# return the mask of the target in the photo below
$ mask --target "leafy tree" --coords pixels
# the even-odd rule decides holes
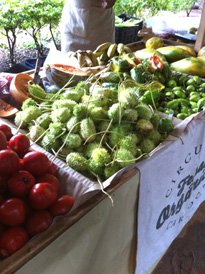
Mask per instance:
[[[8,44],[10,56],[10,62],[11,66],[15,64],[15,49],[17,37],[18,31],[19,33],[19,28],[22,22],[21,11],[21,9],[20,4],[18,0],[1,0],[0,7],[0,30],[2,34],[6,36]]]
[[[190,10],[190,9],[196,1],[190,0],[154,0],[156,1],[150,0],[117,0],[114,7],[115,13],[117,16],[121,13],[126,13],[130,15],[139,16],[143,17],[144,15],[145,10],[147,15],[148,16],[152,16],[157,14],[158,13],[163,10],[165,11],[169,11],[176,12],[184,10]]]
[[[58,48],[53,29],[55,31],[61,19],[62,11],[64,3],[64,0],[44,0],[45,10],[44,8],[44,13],[45,21],[49,27],[49,29],[51,36],[53,42],[56,48],[57,50]]]
[[[21,27],[23,29],[34,39],[34,42],[39,56],[43,56],[44,52],[44,47],[42,41],[42,30],[46,25],[44,14],[44,1],[42,0],[25,0],[23,1],[22,10],[22,15],[23,21]]]
[[[23,20],[22,28],[33,38],[39,56],[42,56],[44,53],[43,39],[42,34],[42,30],[47,26],[49,26],[50,34],[51,32],[51,37],[57,49],[57,44],[55,40],[53,29],[57,27],[60,21],[63,5],[63,0],[23,0],[22,14]]]
[[[181,11],[183,10],[187,12],[187,16],[189,16],[191,11],[192,11],[193,6],[194,6],[197,1],[189,0],[185,0],[181,1],[177,0],[172,0],[171,2],[170,0],[169,6],[169,10],[172,10],[176,12]]]
[[[61,17],[64,0],[0,0],[0,32],[5,35],[7,39],[10,56],[10,62],[12,66],[16,63],[15,56],[15,50],[17,39],[17,35],[21,32],[19,31],[25,30],[33,39],[37,51],[39,56],[42,56],[44,53],[44,49],[43,40],[45,40],[45,37],[43,37],[43,30],[46,26],[49,27],[51,37],[57,49],[57,44],[55,40],[54,30],[56,29],[60,21]]]

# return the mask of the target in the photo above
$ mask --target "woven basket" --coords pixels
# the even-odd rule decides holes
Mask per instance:
[[[138,36],[138,32],[143,26],[143,21],[142,19],[131,16],[124,14],[122,14],[118,16],[120,18],[124,20],[122,21],[126,21],[131,18],[134,18],[140,22],[137,25],[129,27],[115,27],[115,42],[117,43],[121,43],[126,44],[138,41],[140,39]]]

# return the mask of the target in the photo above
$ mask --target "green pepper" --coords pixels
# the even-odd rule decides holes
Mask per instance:
[[[203,82],[200,86],[200,87],[205,89],[205,82]]]
[[[169,91],[165,93],[165,96],[171,98],[169,99],[174,99],[175,97],[174,93],[171,91]]]
[[[197,90],[200,94],[205,92],[205,89],[201,87],[198,87]]]
[[[155,90],[147,90],[143,95],[141,100],[143,100],[141,101],[147,104],[154,105],[158,103],[160,98],[161,94],[159,91]]]
[[[186,106],[188,107],[190,102],[188,101],[190,100],[186,99],[180,98],[179,101],[181,105]]]
[[[179,89],[175,89],[177,90],[174,90],[174,95],[175,93],[176,97],[181,98],[186,98],[186,96],[183,92],[183,91]]]
[[[189,112],[189,111],[188,107],[184,106],[181,108],[181,113],[183,113],[188,114]]]
[[[177,118],[182,120],[188,117],[189,115],[186,113],[180,113],[178,114],[177,114],[176,118],[177,116]]]
[[[192,85],[188,85],[186,88],[186,91],[189,92],[193,92],[197,89]]]
[[[179,84],[182,86],[185,86],[187,81],[189,80],[188,76],[184,75],[180,76],[179,80]]]
[[[191,79],[187,80],[186,84],[187,86],[192,85],[194,85],[196,83],[193,78],[189,78]]]
[[[198,102],[201,98],[199,95],[193,95],[191,96],[190,96],[189,100],[194,102]]]
[[[166,104],[167,108],[174,109],[174,110],[178,109],[179,105],[179,99],[174,99],[172,100],[166,103],[168,104],[167,105]]]
[[[198,112],[198,108],[193,108],[192,111],[193,113],[197,113]]]
[[[179,98],[177,99],[175,99],[167,103],[167,107],[175,110],[181,105],[187,106],[188,108],[189,104],[189,101],[187,99]]]
[[[197,108],[197,102],[190,101],[190,105],[192,109]]]
[[[201,98],[197,103],[198,110],[201,111],[202,107],[204,107],[205,105],[205,98]]]
[[[197,95],[198,97],[198,92],[194,91],[193,90],[190,94],[190,96],[194,96]]]
[[[198,76],[196,75],[192,77],[192,78],[197,85],[200,85],[202,83],[202,79]]]
[[[170,79],[167,83],[167,87],[172,88],[176,87],[177,86],[177,82],[173,79]]]

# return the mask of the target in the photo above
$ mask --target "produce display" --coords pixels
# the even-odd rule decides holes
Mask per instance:
[[[93,51],[78,51],[71,53],[70,58],[75,58],[77,66],[73,67],[59,64],[51,64],[45,70],[47,78],[56,88],[48,93],[40,86],[28,81],[27,90],[27,99],[23,100],[20,109],[14,118],[14,122],[17,127],[28,130],[29,139],[64,161],[69,166],[92,180],[104,181],[121,169],[137,162],[147,156],[171,133],[174,127],[173,118],[184,119],[190,115],[203,110],[205,99],[205,84],[203,78],[197,75],[200,67],[192,59],[203,61],[204,56],[197,56],[193,49],[187,45],[165,46],[162,39],[153,37],[146,42],[146,48],[133,52],[126,45],[106,42],[100,45]],[[178,73],[176,67],[178,62],[184,62],[188,59],[192,61],[191,70],[197,72],[194,76]],[[102,64],[103,68],[98,69]]]
[[[16,108],[12,109],[11,115],[2,110],[1,117],[14,115],[12,121],[17,127],[17,132],[21,129],[26,130],[26,135],[22,133],[13,134],[10,127],[5,124],[0,124],[0,258],[2,259],[11,255],[26,244],[33,236],[47,229],[53,223],[56,216],[67,214],[72,209],[74,202],[74,196],[60,193],[62,183],[59,179],[56,167],[45,153],[32,149],[31,142],[36,143],[56,158],[63,160],[65,164],[92,181],[103,182],[122,169],[126,168],[150,156],[153,151],[172,133],[175,125],[175,118],[182,120],[193,114],[204,110],[205,102],[205,62],[203,50],[197,55],[192,48],[184,45],[172,46],[165,46],[161,38],[154,38],[146,43],[146,48],[132,52],[127,45],[106,42],[100,45],[93,51],[80,51],[74,52],[69,55],[75,66],[60,64],[49,64],[45,70],[46,78],[54,88],[48,91],[44,88],[43,83],[35,84],[31,76],[24,73],[17,74],[11,79],[10,94]]]
[[[98,84],[93,77],[92,82],[81,81],[75,87],[71,87],[60,89],[56,94],[48,94],[40,87],[34,84],[29,85],[28,89],[32,98],[27,99],[23,102],[22,107],[15,117],[14,121],[17,126],[28,130],[30,139],[58,157],[64,160],[70,167],[92,179],[105,180],[122,168],[134,163],[146,156],[162,141],[163,141],[172,130],[174,126],[172,120],[166,117],[161,117],[160,114],[147,104],[146,100],[141,100],[144,90],[148,88],[147,84],[138,84],[134,79],[138,72],[130,70],[131,76],[121,71],[128,67],[130,68],[129,60],[122,59],[118,59],[113,61],[113,68],[118,72],[108,72],[101,73],[98,77]],[[157,87],[161,88],[162,84],[155,80],[150,83],[150,89]],[[147,71],[146,78],[153,77],[152,73]],[[163,67],[163,72],[160,76],[168,74]],[[156,72],[155,76],[157,80],[160,75]],[[151,96],[146,93],[143,98]],[[139,68],[141,73],[144,68]]]
[[[58,171],[56,165],[44,153],[31,148],[30,140],[25,134],[19,133],[13,134],[11,128],[5,124],[0,124],[0,258],[2,259],[9,256],[14,253],[26,244],[30,238],[37,234],[46,230],[53,222],[54,217],[68,213],[72,208],[74,201],[74,197],[66,194],[64,195],[60,194],[61,183],[58,177]]]
[[[107,42],[100,45],[93,51],[78,51],[70,53],[69,57],[73,62],[73,66],[61,64],[50,64],[45,69],[46,80],[52,85],[49,91],[45,89],[42,82],[38,85],[33,82],[33,78],[25,73],[17,74],[10,79],[10,94],[14,105],[9,114],[5,106],[0,112],[0,117],[14,117],[10,120],[16,125],[18,133],[14,134],[9,126],[0,123],[0,260],[10,256],[22,247],[33,237],[49,228],[54,222],[56,216],[65,215],[72,209],[75,200],[73,196],[61,193],[62,183],[59,179],[57,168],[45,153],[32,149],[31,143],[36,143],[56,158],[63,160],[65,164],[93,182],[103,182],[122,169],[126,168],[150,156],[153,151],[171,134],[175,126],[175,118],[182,120],[193,114],[204,110],[205,102],[205,60],[203,47],[197,55],[193,48],[184,45],[166,46],[161,38],[153,38],[146,43],[146,48],[132,52],[129,47],[121,43],[111,43]],[[8,107],[8,93],[4,98],[0,97],[0,104]],[[19,129],[25,130],[27,134],[19,133]]]
[[[111,58],[115,56],[118,56],[124,53],[131,53],[131,52],[130,48],[122,43],[118,43],[105,42],[97,47],[94,51],[88,50],[77,50],[79,51],[69,53],[68,57],[80,68],[85,67],[94,67],[102,65],[106,65],[110,59]]]

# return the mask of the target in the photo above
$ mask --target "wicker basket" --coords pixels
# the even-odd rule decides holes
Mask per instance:
[[[115,27],[115,42],[117,43],[121,43],[126,44],[138,41],[140,39],[138,36],[138,32],[143,26],[143,21],[142,19],[131,16],[124,14],[122,14],[118,16],[120,18],[124,20],[122,21],[126,21],[131,18],[134,18],[140,22],[137,25],[129,27]]]

